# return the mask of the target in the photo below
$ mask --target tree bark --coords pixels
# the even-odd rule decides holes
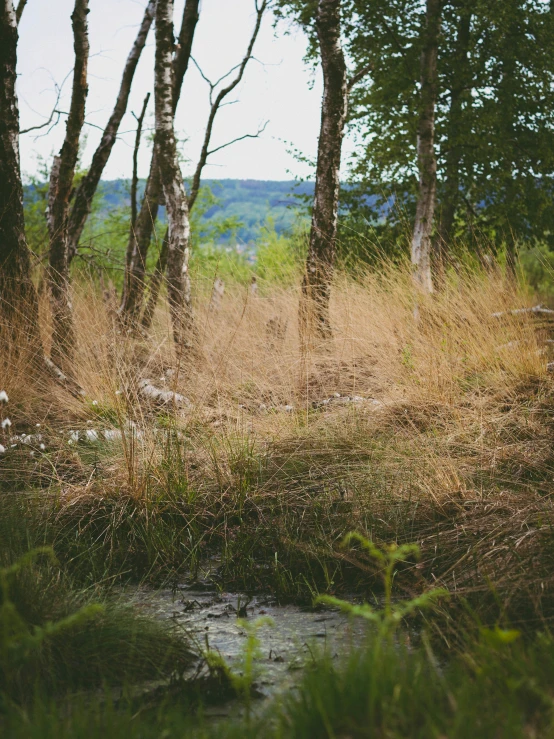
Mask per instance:
[[[448,138],[446,144],[448,148],[445,159],[445,173],[444,194],[440,207],[438,226],[438,243],[436,251],[440,253],[447,249],[451,243],[456,212],[460,198],[460,176],[459,172],[462,153],[462,147],[460,139],[465,133],[463,129],[463,102],[468,96],[471,79],[468,57],[472,13],[466,2],[461,6],[457,35],[450,103],[448,126]]]
[[[141,311],[145,277],[147,253],[157,217],[162,190],[158,167],[156,152],[154,148],[151,160],[149,173],[140,209],[134,226],[131,230],[127,247],[125,274],[122,298],[119,314],[123,323],[129,326],[135,326]]]
[[[417,285],[426,292],[432,293],[433,289],[431,266],[431,237],[435,211],[436,189],[436,159],[434,147],[435,112],[437,93],[437,67],[438,43],[442,0],[426,0],[426,18],[423,33],[423,47],[421,57],[421,76],[420,109],[417,131],[417,156],[419,176],[419,185],[414,228],[411,249],[411,259],[414,271],[414,278]]]
[[[335,259],[340,176],[341,150],[347,112],[348,92],[347,70],[340,39],[340,20],[341,0],[318,0],[316,27],[319,42],[324,81],[324,85],[314,199],[305,274],[303,279],[300,312],[301,333],[305,339],[315,334],[318,338],[325,339],[331,336],[329,312],[330,289]]]
[[[177,352],[181,353],[186,346],[190,346],[192,319],[190,299],[187,295],[188,259],[190,228],[187,199],[179,163],[174,128],[174,71],[172,62],[173,54],[173,0],[158,0],[156,15],[155,99],[155,118],[156,122],[155,143],[155,152],[164,194],[168,218],[169,230],[167,242],[168,255],[167,268],[168,296],[173,329],[173,334]]]
[[[142,202],[135,226],[130,235],[127,252],[124,287],[119,313],[124,323],[133,326],[137,323],[142,307],[144,288],[146,259],[159,208],[159,203],[162,193],[162,187],[159,175],[157,158],[155,148],[151,160],[150,169]],[[182,87],[183,80],[189,64],[195,30],[199,17],[199,8],[200,0],[186,0],[178,42],[178,48],[173,61],[173,75],[172,108],[175,113]]]
[[[29,350],[33,361],[42,357],[42,347],[38,325],[38,299],[31,275],[30,255],[25,236],[23,201],[23,192],[20,170],[19,145],[19,115],[16,91],[16,70],[18,37],[16,14],[11,0],[0,0],[0,353],[5,357],[11,357],[24,349]]]
[[[144,14],[143,20],[132,48],[126,62],[117,99],[112,113],[104,131],[100,143],[95,151],[89,171],[82,180],[77,190],[71,210],[68,229],[68,258],[70,264],[77,251],[78,245],[87,219],[90,213],[93,199],[103,172],[116,140],[118,130],[122,119],[126,111],[133,78],[154,17],[156,0],[150,0]]]
[[[149,331],[151,327],[158,299],[163,278],[167,264],[167,257],[168,251],[167,247],[168,233],[166,232],[156,264],[155,269],[149,284],[149,294],[147,303],[141,321],[142,327],[145,331]]]
[[[74,10],[71,16],[74,38],[75,62],[70,110],[67,122],[65,139],[58,158],[51,170],[48,221],[50,241],[49,256],[49,279],[53,327],[51,361],[69,376],[73,375],[73,359],[76,341],[70,296],[68,258],[68,234],[69,204],[79,147],[79,140],[85,117],[85,104],[88,90],[87,73],[89,50],[87,15],[89,11],[88,0],[76,0]]]

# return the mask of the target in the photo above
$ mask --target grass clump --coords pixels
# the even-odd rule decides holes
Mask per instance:
[[[26,552],[26,545],[36,537],[36,528],[26,529],[30,522],[21,516],[23,508],[17,501],[3,499],[1,509],[2,513],[0,531],[8,535],[0,537],[0,697],[3,705],[25,704],[39,697],[62,695],[72,691],[160,679],[181,674],[193,663],[194,657],[184,638],[169,627],[137,612],[114,597],[107,598],[98,584],[95,590],[79,591],[55,559],[51,547],[39,547]]]

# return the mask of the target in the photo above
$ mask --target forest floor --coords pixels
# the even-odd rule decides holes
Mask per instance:
[[[176,362],[166,310],[160,307],[152,334],[138,339],[123,334],[101,294],[85,285],[77,287],[74,303],[80,343],[74,373],[85,395],[75,397],[59,386],[38,387],[26,373],[24,358],[13,358],[0,380],[9,400],[0,407],[4,453],[0,458],[0,564],[11,565],[31,547],[51,546],[58,564],[35,562],[19,571],[1,603],[11,603],[30,629],[42,628],[97,600],[104,602],[102,615],[83,616],[77,630],[97,632],[99,618],[110,635],[103,644],[130,643],[108,681],[102,672],[111,661],[98,645],[82,654],[82,636],[61,660],[56,687],[31,708],[9,713],[12,736],[99,736],[108,721],[112,734],[179,736],[189,731],[248,736],[464,736],[476,728],[462,719],[470,704],[481,708],[479,736],[546,736],[552,727],[553,694],[547,684],[554,666],[554,646],[548,636],[554,615],[554,455],[552,449],[554,377],[549,371],[553,322],[548,312],[519,311],[537,304],[528,291],[494,272],[451,275],[433,297],[415,295],[407,272],[390,266],[375,274],[337,277],[332,304],[333,341],[300,351],[296,288],[262,284],[255,295],[246,286],[227,284],[224,296],[214,305],[208,288],[196,302],[197,350],[192,358]],[[342,542],[354,530],[387,552],[390,545],[416,544],[418,549],[397,562],[393,597],[411,601],[440,587],[450,592],[429,611],[415,606],[401,633],[418,636],[379,646],[374,640],[342,661],[318,662],[317,680],[308,669],[296,693],[272,712],[271,732],[250,715],[248,649],[254,653],[254,632],[245,653],[240,685],[220,664],[207,671],[244,699],[246,716],[238,728],[185,728],[200,699],[191,687],[171,707],[136,724],[137,705],[122,710],[110,700],[70,711],[58,702],[75,683],[76,664],[98,662],[80,688],[181,676],[198,657],[198,648],[183,644],[166,625],[154,620],[138,649],[135,642],[147,619],[114,597],[121,585],[151,588],[199,587],[306,607],[323,594],[380,604],[383,597],[383,566],[362,547]],[[39,608],[29,606],[29,593],[55,588],[60,597]],[[60,650],[40,643],[41,668],[48,673]],[[28,675],[6,703],[28,704]],[[0,693],[12,679],[0,669]],[[49,638],[70,642],[64,628]],[[372,677],[377,665],[383,677],[378,687]],[[485,722],[487,694],[494,708]]]

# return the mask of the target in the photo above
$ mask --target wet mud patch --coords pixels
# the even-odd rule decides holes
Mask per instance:
[[[271,619],[272,625],[262,625],[256,632],[259,643],[258,655],[255,660],[256,675],[255,686],[257,696],[267,698],[292,686],[302,668],[324,652],[337,658],[364,642],[367,626],[359,620],[354,621],[344,614],[329,610],[310,609],[292,605],[280,605],[270,598],[262,596],[249,597],[243,594],[231,593],[216,593],[190,589],[180,589],[176,591],[164,590],[155,592],[142,590],[132,596],[132,603],[157,618],[173,620],[187,638],[202,651],[209,649],[218,652],[232,670],[239,670],[241,658],[246,647],[248,631],[240,620],[253,624],[260,618]]]

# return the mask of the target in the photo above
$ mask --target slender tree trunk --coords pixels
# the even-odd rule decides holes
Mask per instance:
[[[159,202],[162,195],[162,187],[158,169],[156,150],[153,150],[148,178],[140,210],[137,217],[135,226],[130,235],[127,251],[124,286],[119,314],[125,324],[135,326],[142,309],[147,255],[158,212]],[[178,42],[178,49],[173,61],[173,77],[172,108],[174,114],[180,96],[183,80],[189,63],[196,26],[198,21],[200,0],[186,0]]]
[[[167,246],[168,242],[168,233],[166,232],[156,264],[156,265],[149,284],[149,294],[147,303],[141,321],[142,327],[145,331],[149,331],[151,327],[163,279],[167,264],[167,260],[168,250]]]
[[[138,173],[138,157],[143,121],[150,96],[149,92],[145,98],[142,111],[138,119],[138,122],[133,155],[133,171],[131,187],[131,220],[129,236],[126,255],[126,265],[131,264],[132,251],[135,246],[135,240],[134,236],[137,223],[137,214],[138,210],[137,205]],[[127,284],[125,282],[124,289],[124,295]]]
[[[471,74],[468,57],[472,13],[467,2],[461,7],[457,35],[450,103],[448,124],[447,151],[445,159],[445,174],[444,193],[440,207],[438,227],[438,243],[437,252],[443,252],[451,243],[456,212],[460,199],[460,166],[462,154],[462,146],[461,139],[466,133],[463,129],[463,102],[467,99],[471,82]]]
[[[63,370],[69,376],[73,375],[73,360],[76,341],[70,295],[68,252],[68,235],[69,203],[78,156],[79,146],[79,139],[85,119],[85,104],[88,91],[87,76],[89,49],[87,16],[89,12],[88,0],[76,0],[74,10],[71,16],[74,38],[75,62],[70,110],[66,126],[66,135],[59,156],[52,169],[50,184],[48,221],[50,241],[49,256],[49,279],[51,299],[53,328],[51,358],[52,362]]]
[[[30,351],[32,360],[42,358],[42,347],[38,326],[38,299],[31,275],[30,255],[25,236],[23,201],[23,192],[20,170],[19,145],[19,119],[18,104],[15,87],[18,37],[16,15],[12,0],[0,0],[0,354],[7,358],[25,349]]]
[[[80,238],[91,209],[93,199],[103,172],[116,140],[118,130],[122,119],[126,111],[133,78],[154,17],[156,0],[150,0],[147,7],[137,36],[126,62],[117,99],[114,109],[104,130],[102,138],[94,154],[90,169],[78,187],[71,210],[68,229],[68,258],[70,263],[76,253]]]
[[[417,131],[417,155],[419,175],[419,187],[411,252],[411,259],[414,269],[414,279],[423,290],[430,293],[434,290],[431,271],[431,238],[435,209],[436,187],[436,159],[434,147],[435,112],[437,92],[437,69],[438,41],[440,29],[440,19],[442,0],[426,0],[426,21],[424,31],[424,42],[421,57],[421,79],[420,110]]]
[[[151,158],[150,169],[140,209],[134,226],[131,230],[127,247],[127,252],[125,275],[122,298],[119,314],[123,322],[130,326],[135,326],[141,311],[146,269],[146,263],[147,253],[157,217],[162,191],[161,181],[159,175],[156,151],[154,150]]]
[[[340,20],[341,0],[319,0],[316,21],[324,79],[324,84],[314,200],[305,275],[303,281],[300,314],[302,336],[309,337],[314,333],[320,338],[328,338],[331,334],[329,311],[330,290],[335,258],[340,176],[341,148],[347,112],[348,88],[346,65],[340,39]]]
[[[190,230],[187,199],[179,163],[174,130],[173,57],[173,0],[158,0],[156,15],[155,105],[156,130],[155,137],[155,149],[165,200],[169,223],[167,269],[168,295],[173,328],[174,342],[179,353],[190,343],[190,333],[192,317],[189,304],[187,305],[186,277]]]
[[[133,169],[131,185],[131,228],[134,228],[137,216],[137,200],[138,178],[138,156],[140,148],[143,124],[146,111],[150,97],[150,93],[147,93],[143,102],[143,106],[140,114],[137,119],[137,128],[133,153]]]

